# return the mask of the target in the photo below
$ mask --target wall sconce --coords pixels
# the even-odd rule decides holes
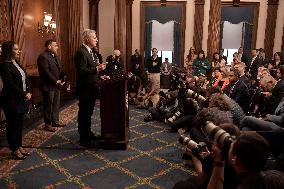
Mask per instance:
[[[52,21],[52,14],[50,14],[46,12],[44,12],[44,17],[43,24],[42,26],[39,22],[38,25],[38,33],[42,34],[46,33],[50,33],[55,34],[56,28],[56,23],[53,19]]]

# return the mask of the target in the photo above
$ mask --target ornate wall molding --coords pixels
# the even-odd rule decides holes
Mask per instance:
[[[203,31],[204,13],[204,8],[205,0],[195,0],[195,6],[194,23],[194,29],[193,46],[197,49],[195,50],[200,50],[202,49]]]
[[[278,0],[269,0],[268,2],[267,15],[266,24],[265,35],[264,48],[266,52],[266,56],[270,58],[273,56],[273,50],[274,44],[275,32],[277,16],[278,4]]]
[[[195,5],[204,5],[205,4],[205,0],[195,0]]]
[[[220,32],[221,14],[221,1],[219,0],[211,0],[210,3],[210,9],[209,16],[210,14],[209,20],[208,31],[207,50],[207,56],[209,60],[211,60],[214,52],[219,52],[219,48]]]
[[[268,0],[267,3],[268,1],[268,5],[278,5],[279,4],[279,0]]]

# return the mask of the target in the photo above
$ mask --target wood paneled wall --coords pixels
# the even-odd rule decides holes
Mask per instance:
[[[10,10],[9,0],[1,0],[0,3],[0,42],[4,40],[11,39],[12,35],[10,24],[11,19],[10,18],[10,14],[9,10]]]

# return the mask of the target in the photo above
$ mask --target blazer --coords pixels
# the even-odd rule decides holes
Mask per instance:
[[[23,87],[22,76],[18,69],[17,68],[12,62],[8,61],[7,61],[3,63],[0,63],[0,75],[2,79],[3,85],[2,91],[0,95],[0,105],[4,107],[14,108],[15,110],[19,109],[27,93],[30,92],[30,88],[27,75],[24,69],[20,66],[18,62],[17,63],[24,71],[26,75],[26,91],[23,90]]]
[[[55,83],[59,80],[64,80],[64,72],[63,72],[61,64],[58,57],[55,55],[53,56],[51,52],[47,51],[45,51],[41,54],[40,54],[37,60],[38,69],[40,78],[40,85],[42,90],[45,91],[50,91],[56,89],[58,89],[59,86]]]
[[[81,45],[75,55],[75,65],[77,74],[76,87],[76,94],[78,95],[86,90],[98,89],[95,85],[98,80],[98,73],[95,61],[93,60],[92,56],[84,45]]]
[[[114,59],[112,55],[111,55],[106,58],[107,66],[106,64],[106,69],[102,71],[102,74],[110,76],[121,73],[123,73],[124,65],[123,60],[121,58],[117,59]]]
[[[260,64],[260,60],[259,57],[256,57],[253,62],[252,59],[250,60],[247,67],[247,71],[249,71],[250,76],[251,74],[251,79],[255,80],[257,79],[258,69]]]

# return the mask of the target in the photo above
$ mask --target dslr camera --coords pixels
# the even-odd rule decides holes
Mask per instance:
[[[203,159],[200,154],[201,154],[201,152],[205,151],[207,147],[207,144],[203,142],[198,143],[193,140],[188,136],[185,136],[184,133],[185,131],[183,129],[179,129],[179,131],[178,131],[180,135],[179,139],[179,143],[185,146],[189,149],[191,150],[192,154],[196,156],[199,159]]]
[[[211,141],[216,141],[217,146],[221,149],[223,157],[226,158],[228,155],[231,143],[235,140],[235,136],[232,136],[224,130],[209,121],[207,121],[204,127],[202,127],[203,132],[208,136]]]
[[[182,109],[178,109],[173,115],[174,116],[169,117],[171,118],[165,119],[165,123],[167,124],[171,124],[175,122],[176,120],[180,118],[184,115],[184,111]]]
[[[186,92],[186,96],[187,98],[191,98],[195,99],[198,103],[204,103],[206,100],[206,98],[201,95],[190,89],[187,89]]]

